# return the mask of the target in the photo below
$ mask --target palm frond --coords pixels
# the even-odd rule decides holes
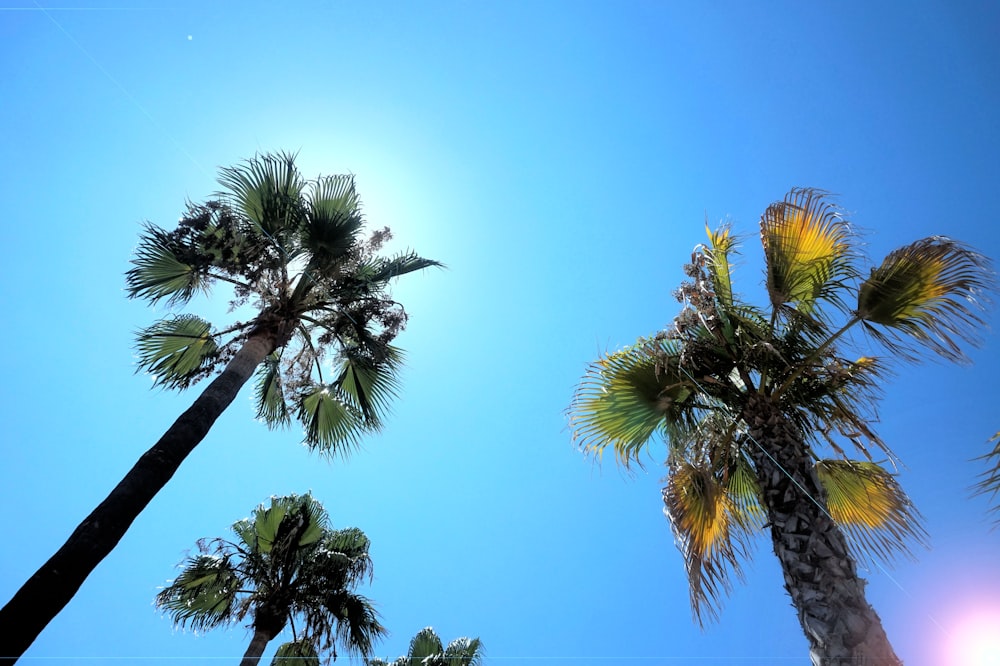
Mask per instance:
[[[312,185],[309,198],[309,214],[303,229],[303,243],[313,255],[317,255],[321,262],[330,263],[343,256],[356,245],[358,233],[364,221],[360,211],[360,200],[355,188],[353,175],[338,175],[318,178]]]
[[[479,638],[460,637],[450,642],[444,651],[444,661],[447,666],[480,666],[484,657],[484,653],[482,643]]]
[[[911,542],[926,546],[926,533],[920,523],[920,515],[892,474],[876,463],[836,459],[819,461],[815,466],[817,477],[825,491],[830,515],[850,537],[857,555],[874,557],[890,564],[899,553],[912,557],[909,547]]]
[[[271,428],[286,426],[290,423],[290,417],[283,390],[280,363],[280,351],[276,351],[268,356],[257,371],[257,379],[254,392],[254,400],[257,410],[257,418],[262,420]]]
[[[443,653],[444,647],[442,642],[432,627],[426,627],[413,636],[410,642],[407,654],[412,663],[418,663],[424,659],[431,656]]]
[[[195,248],[183,247],[174,235],[152,224],[146,224],[131,262],[132,266],[126,273],[126,292],[129,298],[142,298],[154,304],[165,297],[169,306],[187,303],[199,290],[207,291],[210,280],[203,269],[203,262],[198,262]]]
[[[639,456],[657,430],[664,428],[666,420],[683,418],[684,404],[694,393],[691,383],[679,375],[672,366],[666,367],[659,352],[672,349],[668,340],[655,347],[641,339],[637,344],[614,353],[590,364],[575,394],[569,410],[569,419],[574,441],[578,442],[584,451],[600,456],[606,447],[611,446],[620,462],[627,467],[632,462],[640,463]]]
[[[317,385],[304,392],[300,399],[297,416],[305,428],[305,441],[308,446],[327,454],[345,454],[357,445],[359,436],[366,430],[367,426],[361,414],[349,405],[339,394],[336,387]]]
[[[385,352],[385,359],[381,362],[377,362],[359,348],[352,348],[344,351],[339,375],[336,382],[342,393],[363,416],[366,422],[373,427],[379,427],[382,417],[386,415],[392,400],[396,397],[399,386],[397,374],[402,358],[402,350],[387,345]]]
[[[911,341],[922,345],[949,360],[962,361],[966,358],[959,345],[959,340],[974,345],[980,344],[984,321],[979,314],[988,302],[988,292],[995,290],[995,276],[987,258],[957,241],[941,236],[933,236],[892,251],[861,285],[858,294],[857,315],[876,338],[906,358],[915,358],[905,342]]]
[[[221,194],[231,198],[252,223],[274,241],[282,245],[284,236],[298,228],[304,215],[303,191],[306,185],[295,165],[295,155],[288,153],[260,154],[236,166],[220,169],[219,183],[227,190]]]
[[[699,623],[703,624],[707,616],[716,618],[722,598],[732,589],[731,576],[735,575],[742,580],[743,576],[740,560],[747,557],[750,534],[746,527],[747,522],[738,513],[739,509],[728,491],[711,470],[685,462],[674,466],[669,473],[667,486],[663,490],[664,512],[670,522],[677,545],[684,559],[688,577],[692,609]]]
[[[320,666],[321,662],[318,652],[311,639],[304,638],[299,640],[287,642],[280,645],[272,659],[271,666]]]
[[[387,633],[371,600],[361,595],[342,589],[328,595],[321,613],[306,613],[310,625],[317,626],[333,617],[335,626],[326,628],[322,633],[330,635],[330,648],[334,641],[341,646],[348,655],[367,658],[373,653],[375,644],[383,638]]]
[[[218,347],[211,334],[211,323],[193,315],[180,315],[162,319],[139,333],[136,344],[137,354],[137,369],[152,373],[156,384],[174,388],[183,388],[200,378],[211,369]]]
[[[988,495],[993,506],[989,510],[995,517],[994,527],[1000,526],[1000,505],[996,501],[1000,488],[1000,432],[997,432],[989,441],[995,445],[990,452],[978,458],[987,462],[988,469],[980,475],[980,480],[974,487],[975,495]]]
[[[783,201],[770,205],[760,220],[761,237],[765,253],[767,273],[767,290],[773,305],[778,309],[788,302],[804,313],[811,314],[817,299],[826,298],[839,307],[843,307],[838,294],[846,279],[856,276],[849,240],[851,235],[849,226],[840,214],[839,209],[826,199],[828,194],[819,189],[792,189]]]
[[[707,229],[710,245],[705,251],[708,262],[709,274],[715,290],[715,295],[723,309],[726,310],[733,305],[733,296],[729,256],[737,246],[737,242],[727,224],[714,232]]]
[[[239,577],[227,558],[203,554],[189,559],[179,576],[157,594],[155,601],[156,606],[167,613],[176,625],[197,630],[209,629],[229,622],[234,615],[236,598],[241,584]]]
[[[441,262],[421,257],[411,250],[389,258],[378,257],[358,268],[357,277],[369,284],[379,285],[406,274],[432,267],[444,267]]]

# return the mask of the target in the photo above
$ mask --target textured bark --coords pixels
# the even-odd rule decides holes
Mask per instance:
[[[844,536],[825,510],[826,499],[816,477],[802,437],[780,412],[764,396],[755,396],[748,404],[743,416],[753,438],[767,453],[753,443],[747,448],[755,466],[770,524],[773,546],[782,568],[786,588],[797,611],[800,623],[810,645],[810,655],[813,666],[898,666],[902,663],[893,651],[878,616],[864,596],[864,580],[858,577],[855,564],[849,554]]]
[[[257,666],[267,645],[273,637],[268,635],[266,632],[260,629],[255,629],[254,634],[248,647],[241,661],[240,666]]]
[[[220,374],[140,459],[96,509],[80,523],[63,546],[43,565],[29,579],[0,611],[0,664],[15,663],[45,627],[68,603],[92,571],[116,546],[136,518],[173,475],[183,461],[204,437],[217,419],[231,403],[257,367],[279,344],[278,335],[258,331],[244,345]]]

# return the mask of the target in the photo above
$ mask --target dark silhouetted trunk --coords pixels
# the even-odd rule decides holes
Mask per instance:
[[[216,379],[212,381],[195,401],[171,426],[155,445],[145,453],[99,506],[80,523],[63,546],[27,581],[0,611],[0,664],[12,664],[19,658],[48,624],[68,603],[89,575],[119,542],[133,522],[158,492],[163,488],[195,446],[201,442],[217,419],[232,402],[259,364],[278,346],[280,335],[258,330],[243,346]]]
[[[765,396],[753,396],[747,405],[743,417],[750,429],[750,435],[764,450],[752,443],[747,447],[755,467],[768,517],[774,550],[781,564],[787,590],[797,611],[801,626],[810,645],[810,655],[813,666],[898,666],[902,664],[889,642],[878,615],[865,599],[864,582],[858,576],[844,536],[825,510],[826,500],[800,434]]]
[[[240,666],[257,666],[267,645],[273,637],[268,635],[263,629],[255,629],[252,639],[241,661]]]

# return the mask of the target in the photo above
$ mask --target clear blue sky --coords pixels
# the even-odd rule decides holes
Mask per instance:
[[[479,2],[100,2],[1,1],[0,153],[2,346],[0,503],[6,515],[0,561],[1,603],[54,551],[195,396],[151,390],[149,378],[134,373],[131,335],[161,314],[124,298],[122,279],[143,220],[172,226],[187,199],[202,200],[216,190],[215,170],[261,151],[296,150],[305,174],[354,172],[372,225],[391,225],[398,249],[411,247],[449,267],[411,276],[394,291],[412,317],[399,343],[409,351],[403,389],[387,429],[348,461],[325,461],[303,448],[297,431],[271,432],[254,422],[247,389],[26,656],[26,663],[233,663],[249,641],[242,626],[198,636],[177,631],[152,608],[152,597],[199,537],[218,536],[270,495],[312,490],[338,526],[359,526],[372,538],[375,579],[369,590],[392,633],[379,652],[395,658],[418,629],[431,624],[444,639],[479,635],[491,664],[804,664],[807,648],[766,539],[715,624],[701,632],[691,618],[682,563],[661,510],[659,448],[644,471],[630,477],[584,457],[571,444],[564,413],[588,360],[668,325],[678,308],[671,295],[705,226],[729,216],[748,239],[736,279],[745,294],[757,292],[762,280],[755,230],[761,211],[795,185],[831,189],[866,236],[872,258],[925,235],[951,235],[1000,260],[995,206],[1000,154],[1000,7],[994,2]],[[908,466],[899,478],[925,516],[933,548],[893,569],[867,571],[869,597],[907,666],[941,666],[971,616],[1000,618],[1000,531],[989,531],[984,499],[968,497],[987,439],[1000,428],[1000,340],[991,332],[969,367],[934,364],[902,368],[887,387],[878,430]],[[196,303],[196,314],[224,318],[224,303]]]

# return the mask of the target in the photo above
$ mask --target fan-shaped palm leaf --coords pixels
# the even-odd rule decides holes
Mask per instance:
[[[355,274],[358,278],[370,284],[379,285],[406,274],[432,267],[443,267],[442,263],[437,261],[424,258],[411,251],[408,251],[389,258],[376,258],[358,268]]]
[[[397,371],[402,359],[402,351],[391,346],[384,349],[384,358],[378,363],[358,348],[348,349],[343,355],[340,372],[336,382],[344,395],[372,426],[378,427],[398,389]]]
[[[285,241],[285,234],[294,230],[301,224],[303,213],[301,196],[306,184],[294,165],[295,155],[288,153],[258,155],[236,166],[220,169],[219,182],[227,189],[223,194],[232,198],[238,207],[257,228],[282,247],[286,253],[290,250]]]
[[[444,662],[446,666],[480,666],[483,659],[483,653],[482,644],[479,638],[460,637],[450,642],[444,652]]]
[[[347,175],[320,177],[313,184],[309,204],[311,212],[304,227],[303,246],[318,259],[314,264],[327,263],[342,256],[352,248],[357,234],[361,228],[364,221],[360,211],[360,200],[355,189],[353,176]]]
[[[137,340],[138,368],[153,374],[156,384],[172,387],[184,387],[200,377],[209,368],[208,361],[212,359],[218,348],[211,334],[211,323],[193,315],[181,315],[160,320],[140,333]]]
[[[984,323],[979,313],[986,304],[986,293],[995,287],[994,276],[987,258],[956,241],[942,236],[926,238],[891,252],[861,285],[858,294],[857,316],[865,322],[872,333],[892,349],[913,358],[901,336],[906,336],[950,360],[964,360],[965,356],[958,344],[958,339],[977,344]],[[888,335],[870,324],[875,324],[888,328]]]
[[[746,556],[751,534],[747,529],[754,517],[739,515],[739,507],[728,491],[711,470],[684,462],[673,467],[663,490],[664,512],[670,521],[679,548],[684,559],[688,576],[692,608],[700,623],[705,612],[714,617],[722,597],[731,590],[730,576],[734,574],[742,579],[741,558]]]
[[[143,298],[155,303],[166,297],[169,305],[184,304],[198,291],[208,289],[204,274],[185,258],[190,259],[191,251],[184,252],[174,235],[152,224],[146,224],[141,235],[132,260],[132,267],[126,273],[126,291],[130,298]]]
[[[855,277],[849,243],[850,229],[834,205],[825,199],[827,193],[812,189],[793,189],[783,201],[771,205],[761,219],[761,234],[767,265],[767,290],[776,309],[789,302],[805,313],[810,313],[817,299],[830,298],[835,305],[843,306],[836,292],[845,279]]]
[[[270,427],[287,426],[290,422],[290,416],[283,390],[280,369],[280,352],[274,352],[265,359],[257,373],[257,379],[254,394],[254,400],[257,407],[257,418],[262,420]]]
[[[302,395],[297,416],[306,428],[306,443],[328,454],[342,454],[356,445],[359,435],[364,429],[364,423],[361,415],[349,406],[337,393],[336,387],[317,385]]]
[[[279,646],[271,662],[271,666],[320,666],[321,662],[318,652],[311,639],[299,639],[301,640],[286,642]]]
[[[443,643],[431,627],[426,627],[418,632],[411,640],[409,646],[408,653],[411,663],[418,663],[424,659],[431,656],[443,653]]]
[[[872,555],[890,563],[896,553],[910,555],[909,542],[926,545],[926,533],[920,523],[920,515],[893,475],[876,463],[845,460],[820,460],[815,467],[818,479],[827,496],[827,506],[831,516],[853,539],[857,556]]]
[[[639,454],[654,433],[665,426],[665,420],[683,419],[684,403],[694,394],[691,382],[678,374],[675,364],[665,363],[660,353],[673,351],[668,340],[655,348],[649,341],[641,341],[635,345],[609,355],[590,365],[579,387],[569,410],[571,427],[583,450],[600,455],[609,444],[622,464],[639,461]]]
[[[170,615],[176,624],[198,630],[210,629],[230,621],[234,613],[237,595],[240,591],[240,578],[228,558],[203,554],[189,559],[182,573],[166,587],[157,594],[155,604]]]

